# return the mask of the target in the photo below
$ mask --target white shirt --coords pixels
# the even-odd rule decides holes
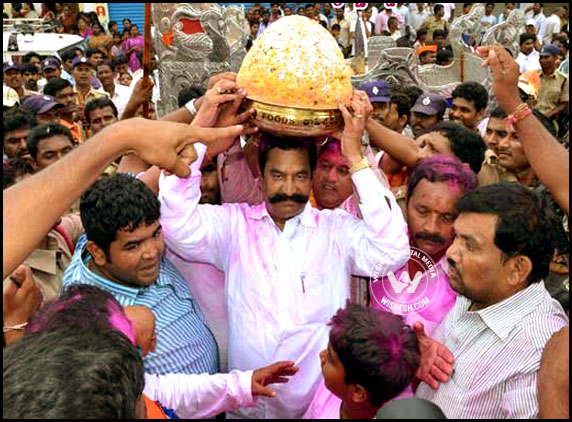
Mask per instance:
[[[145,374],[145,381],[144,394],[153,400],[158,401],[165,407],[173,410],[182,419],[203,419],[212,417],[226,411],[232,411],[245,406],[252,406],[255,402],[252,396],[252,379],[253,371],[242,372],[234,371],[228,374],[202,374],[198,375],[192,374],[175,374],[155,375]]]
[[[341,210],[318,211],[307,204],[302,213],[286,222],[281,232],[268,213],[265,202],[253,207],[243,204],[199,205],[201,173],[199,169],[207,147],[195,143],[198,158],[191,166],[192,174],[187,180],[161,174],[160,180],[161,222],[167,247],[184,259],[212,264],[225,273],[225,289],[229,321],[229,369],[245,370],[262,367],[277,361],[294,360],[301,371],[287,383],[276,385],[277,395],[275,399],[259,399],[256,408],[241,410],[238,416],[249,418],[300,418],[310,403],[321,378],[319,354],[327,345],[329,332],[327,324],[338,309],[344,306],[349,294],[349,281],[351,274],[368,277],[381,272],[399,269],[409,258],[409,246],[404,219],[392,193],[381,185],[370,168],[352,174],[352,180],[359,194],[363,221]]]
[[[534,51],[528,55],[526,55],[521,52],[520,51],[518,55],[516,61],[519,66],[519,70],[521,74],[528,71],[533,70],[540,70],[541,68],[539,61],[540,54],[536,50],[532,50]]]
[[[545,23],[545,31],[544,36],[542,40],[543,45],[548,45],[552,43],[552,35],[560,33],[561,29],[561,21],[559,16],[553,13],[550,17],[546,18]]]
[[[475,312],[468,311],[472,301],[459,294],[456,304],[438,328],[434,337],[445,344],[455,358],[452,376],[448,382],[440,385],[437,391],[432,390],[426,383],[421,383],[416,393],[416,397],[429,400],[438,405],[449,419],[538,419],[537,381],[542,353],[546,344],[553,334],[569,323],[568,319],[559,303],[552,299],[542,282],[537,282],[499,303]]]
[[[398,28],[401,30],[405,27],[405,26],[410,24],[409,15],[409,10],[408,6],[402,5],[402,7],[398,8],[396,6],[395,11],[398,12],[404,19],[404,24]]]
[[[410,12],[409,19],[410,25],[417,31],[421,28],[426,20],[430,17],[430,13],[428,11],[424,10],[420,13],[417,9],[414,11]]]
[[[364,22],[362,19],[360,27],[362,33],[362,37],[364,41],[364,57],[367,58],[368,54],[368,47],[367,49],[368,41],[367,34],[365,25],[371,22]],[[358,18],[356,14],[355,20],[353,16],[350,22],[350,34],[355,34],[356,30]],[[351,52],[352,57],[355,55],[355,51],[357,35],[356,33],[355,35],[351,40],[351,45],[352,47]],[[373,36],[373,25],[369,25],[368,29]]]
[[[402,37],[402,35],[400,31],[398,30],[394,32],[391,36],[392,39],[396,41],[400,38]]]
[[[534,24],[536,29],[536,34],[539,40],[541,41],[544,39],[546,19],[545,15],[542,12],[536,15],[531,11],[531,12],[527,13],[525,17],[526,22],[530,19],[534,20]]]
[[[443,19],[448,22],[453,13],[455,9],[455,3],[436,3],[444,6],[444,15]]]
[[[160,95],[160,82],[159,73],[157,69],[150,74],[150,76],[153,81],[154,85],[151,100],[155,105],[159,101]],[[129,88],[133,89],[136,83],[143,77],[144,73],[142,68],[132,74],[133,78]]]
[[[115,105],[118,111],[118,116],[121,117],[126,106],[130,98],[132,93],[132,88],[115,83],[115,88],[113,97],[109,97]]]
[[[379,12],[377,8],[378,7],[372,6],[371,9],[371,16],[370,21],[373,25],[375,28],[376,19]]]

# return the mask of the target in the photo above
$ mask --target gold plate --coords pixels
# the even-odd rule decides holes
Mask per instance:
[[[261,129],[279,136],[296,137],[312,137],[328,135],[342,129],[343,125],[343,118],[340,111],[336,109],[322,109],[315,110],[302,108],[282,106],[275,105],[246,98],[242,106],[246,109],[254,108],[256,111],[255,124]]]

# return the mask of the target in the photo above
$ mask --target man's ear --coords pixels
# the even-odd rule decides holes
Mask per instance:
[[[351,399],[354,404],[365,404],[369,403],[369,394],[367,390],[362,386],[358,384],[352,384],[351,389],[350,395]]]
[[[525,283],[529,276],[532,270],[533,266],[531,260],[527,256],[519,255],[506,261],[505,265],[505,269],[508,275],[507,279],[509,286],[517,286],[520,284]]]
[[[37,172],[38,170],[38,166],[35,158],[31,160],[30,161],[31,167],[33,168],[34,172]]]
[[[403,115],[399,117],[398,121],[401,126],[405,126],[408,122],[408,118],[409,119],[407,115]]]
[[[484,117],[486,112],[486,107],[485,109],[478,111],[476,115],[476,119],[479,123]]]
[[[86,248],[91,255],[95,264],[98,266],[103,266],[108,262],[106,254],[103,249],[102,249],[98,246],[92,241],[88,241],[87,245],[86,243]]]

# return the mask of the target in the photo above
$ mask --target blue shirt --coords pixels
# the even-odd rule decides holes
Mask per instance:
[[[169,261],[163,258],[160,267],[159,276],[156,282],[147,287],[129,287],[112,282],[91,271],[86,264],[92,259],[85,247],[88,239],[84,235],[80,238],[70,265],[64,274],[63,286],[78,284],[88,284],[97,286],[111,293],[122,306],[142,305],[152,309],[156,319],[157,348],[155,352],[149,354],[144,358],[145,372],[154,375],[160,375],[170,373],[197,374],[207,373],[212,374],[218,372],[218,349],[213,335],[207,326],[203,315],[193,298],[184,278]]]

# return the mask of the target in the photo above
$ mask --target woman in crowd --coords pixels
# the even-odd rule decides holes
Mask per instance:
[[[90,38],[88,43],[89,47],[94,48],[109,56],[111,47],[113,42],[112,38],[105,33],[104,29],[100,23],[95,23],[92,30],[93,34]]]
[[[78,34],[83,38],[89,41],[89,39],[93,34],[93,32],[90,26],[89,20],[86,16],[82,16],[78,19],[77,24],[77,26]]]
[[[141,64],[138,58],[138,53],[142,51],[144,46],[144,37],[139,34],[139,30],[137,25],[132,25],[130,32],[130,37],[124,44],[123,48],[125,53],[129,58],[129,68],[133,73],[140,69]]]

